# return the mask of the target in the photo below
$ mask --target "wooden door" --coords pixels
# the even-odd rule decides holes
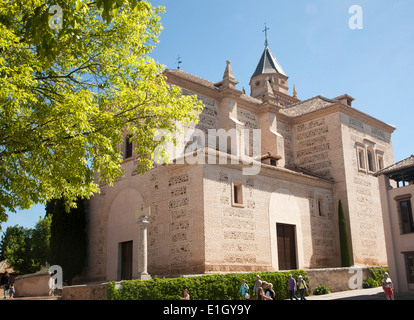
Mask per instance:
[[[296,259],[296,252],[295,229],[295,225],[277,224],[277,246],[278,250],[279,270],[289,270],[297,268]]]
[[[132,247],[133,241],[129,241],[121,243],[121,280],[131,280],[132,278],[132,254],[133,252]]]

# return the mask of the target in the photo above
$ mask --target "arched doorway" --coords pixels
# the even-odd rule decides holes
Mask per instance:
[[[107,238],[107,252],[106,277],[108,281],[113,281],[126,280],[137,276],[138,256],[139,227],[137,224],[137,215],[143,207],[143,199],[139,191],[131,188],[127,188],[120,191],[111,204],[108,217]]]
[[[270,226],[272,264],[275,269],[280,270],[284,270],[295,269],[299,267],[303,258],[303,254],[301,214],[300,210],[301,206],[299,197],[295,196],[288,190],[284,188],[278,188],[272,194],[269,203],[269,216]]]

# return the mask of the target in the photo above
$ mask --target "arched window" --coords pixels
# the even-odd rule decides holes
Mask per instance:
[[[375,171],[374,154],[373,150],[370,148],[368,148],[367,151],[368,168],[369,171],[373,172]]]
[[[125,138],[125,148],[124,159],[126,159],[132,157],[133,153],[133,145],[131,141],[130,140],[132,136],[133,135],[127,135]]]
[[[378,158],[378,164],[379,170],[385,169],[384,168],[383,156],[379,155]]]
[[[358,148],[358,156],[359,168],[361,169],[365,169],[365,163],[364,150],[360,148]]]

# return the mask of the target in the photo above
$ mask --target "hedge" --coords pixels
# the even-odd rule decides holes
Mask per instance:
[[[238,292],[243,278],[249,286],[249,292],[252,296],[257,274],[262,281],[266,281],[273,284],[273,289],[275,292],[277,301],[289,298],[288,289],[289,273],[296,279],[301,275],[308,285],[310,283],[306,274],[303,270],[294,270],[286,272],[266,272],[243,274],[237,274],[233,273],[227,274],[221,274],[205,275],[193,277],[167,278],[156,278],[149,280],[127,280],[121,281],[122,289],[115,289],[115,282],[109,282],[107,288],[107,296],[108,300],[177,300],[183,296],[183,290],[188,288],[191,300],[241,300],[241,296]]]
[[[378,287],[382,286],[382,281],[384,277],[385,272],[389,272],[387,267],[372,267],[374,268],[369,268],[370,275],[363,283],[363,288],[371,288]]]

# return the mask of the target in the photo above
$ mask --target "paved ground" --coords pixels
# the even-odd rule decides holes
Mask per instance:
[[[333,293],[325,295],[315,296],[310,296],[305,299],[310,300],[386,300],[385,296],[381,287],[377,288],[356,290],[352,290],[341,292]],[[405,293],[395,294],[395,300],[414,300],[414,292]]]
[[[381,287],[377,288],[356,290],[352,290],[341,292],[333,293],[325,295],[316,296],[314,295],[305,298],[308,300],[386,300],[383,291]],[[414,292],[407,293],[395,293],[395,300],[414,300]],[[58,297],[23,297],[21,298],[16,298],[12,299],[8,298],[7,300],[58,300]],[[0,301],[4,301],[1,297]]]
[[[44,296],[38,297],[21,297],[11,298],[7,297],[7,299],[4,299],[3,296],[1,296],[0,301],[6,301],[23,300],[57,300],[60,298],[55,296],[51,297]]]

